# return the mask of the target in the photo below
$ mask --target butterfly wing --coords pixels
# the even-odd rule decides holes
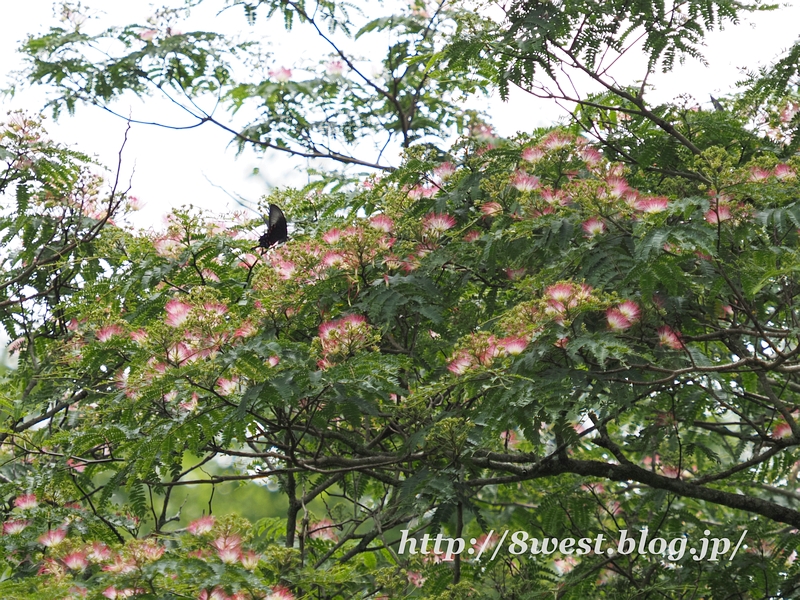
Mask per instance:
[[[288,240],[288,228],[286,219],[282,210],[276,204],[270,204],[269,208],[268,231],[259,238],[259,247],[268,248]]]

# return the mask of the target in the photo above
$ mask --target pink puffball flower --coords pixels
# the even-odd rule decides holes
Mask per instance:
[[[772,431],[772,438],[787,438],[792,436],[791,428],[789,424],[785,422],[781,422],[774,427]]]
[[[548,287],[545,291],[546,296],[552,300],[563,303],[571,298],[574,292],[573,287],[567,283],[559,283]]]
[[[280,357],[276,355],[274,355],[269,357],[268,362],[271,367],[274,367],[278,365],[280,361]]]
[[[608,195],[614,198],[620,198],[630,189],[626,180],[620,177],[610,177],[606,179],[607,191]]]
[[[228,307],[224,304],[216,302],[207,302],[202,305],[205,311],[214,315],[221,316],[228,312]]]
[[[557,131],[553,131],[543,138],[540,143],[546,150],[557,150],[569,146],[572,141],[569,137]]]
[[[240,562],[241,556],[242,556],[240,548],[237,546],[225,546],[218,549],[217,552],[219,559],[225,564],[231,565]]]
[[[231,379],[221,378],[218,379],[217,384],[219,388],[219,394],[223,396],[227,396],[234,393],[237,389],[238,385],[238,378],[235,377]]]
[[[593,167],[598,165],[602,160],[602,155],[597,149],[590,147],[585,147],[580,150],[579,154],[586,164],[588,166]]]
[[[309,524],[309,537],[313,539],[322,539],[335,542],[338,541],[338,536],[336,532],[334,523],[329,519],[323,519],[315,523]]]
[[[190,400],[178,403],[179,408],[185,411],[190,412],[194,411],[197,407],[199,402],[199,398],[197,394],[193,393]]]
[[[253,570],[257,567],[260,560],[262,556],[251,550],[241,553],[240,560],[243,567],[248,570]]]
[[[216,586],[210,593],[206,590],[202,590],[198,596],[198,600],[230,600],[222,587]]]
[[[27,494],[16,497],[14,501],[14,506],[23,510],[34,508],[38,505],[38,500],[34,494]]]
[[[655,213],[662,212],[668,208],[668,199],[665,197],[646,197],[635,201],[634,206],[635,209],[646,213]]]
[[[626,300],[618,305],[616,308],[626,319],[632,323],[638,321],[640,317],[641,312],[639,307],[634,301]]]
[[[611,308],[607,310],[606,315],[608,324],[611,330],[616,331],[622,331],[629,328],[632,324],[617,308]]]
[[[250,321],[245,321],[234,331],[234,337],[239,338],[246,338],[256,334],[258,330],[254,324]]]
[[[295,600],[294,595],[286,588],[282,586],[277,586],[272,588],[270,593],[263,600]]]
[[[64,540],[66,536],[66,532],[62,529],[55,529],[53,530],[49,530],[43,534],[38,538],[39,543],[47,547],[51,547],[55,546],[59,544]]]
[[[540,186],[540,182],[539,178],[533,175],[530,175],[522,171],[516,171],[511,179],[510,184],[516,189],[523,192],[529,192],[538,189]]]
[[[128,209],[135,212],[140,210],[143,208],[144,204],[140,199],[134,196],[129,196],[127,199],[127,205]]]
[[[94,541],[91,549],[89,552],[88,558],[94,562],[103,562],[107,560],[111,557],[111,552],[109,548],[101,542]]]
[[[20,351],[26,343],[26,339],[21,337],[11,342],[6,348],[9,355],[12,355]]]
[[[800,111],[800,104],[796,102],[791,102],[781,111],[780,115],[780,119],[782,123],[787,123],[791,121]]]
[[[438,166],[433,169],[433,173],[435,177],[442,181],[446,181],[455,174],[456,170],[455,166],[449,162],[445,162]]]
[[[423,229],[424,231],[433,235],[440,235],[455,226],[456,222],[455,218],[448,214],[430,213],[423,218]]]
[[[750,170],[750,174],[749,181],[754,182],[758,182],[763,181],[769,178],[771,174],[768,170],[757,167],[755,167]]]
[[[521,158],[527,162],[536,163],[544,157],[545,153],[543,149],[539,147],[528,147],[523,150],[521,154]]]
[[[515,449],[519,444],[518,436],[516,432],[512,430],[508,430],[501,432],[500,437],[503,443],[503,445],[510,449]],[[486,539],[485,534],[482,537],[485,543]]]
[[[490,125],[483,123],[473,123],[470,128],[470,134],[477,140],[482,143],[491,143],[495,141],[496,137]]]
[[[142,556],[149,561],[155,561],[162,557],[165,551],[165,547],[159,544],[154,539],[150,539],[143,545],[140,548]]]
[[[587,237],[592,238],[596,236],[605,232],[606,228],[605,224],[600,218],[594,217],[582,223],[582,227]]]
[[[200,271],[203,278],[209,281],[220,282],[219,276],[212,270],[208,268],[204,268]]]
[[[464,236],[464,241],[470,243],[474,242],[480,239],[482,235],[480,231],[476,230],[469,230]]]
[[[513,356],[521,354],[526,349],[528,342],[525,338],[515,337],[509,337],[498,340],[498,344],[505,349],[506,353]]]
[[[447,369],[451,372],[457,375],[463,375],[472,365],[472,358],[467,354],[463,352],[448,364]]]
[[[557,204],[561,206],[568,205],[569,199],[562,190],[555,190],[548,188],[541,190],[541,198],[551,205]],[[551,208],[548,212],[546,208],[542,213],[553,213]]]
[[[290,280],[296,270],[296,266],[293,262],[284,260],[280,260],[276,265],[276,269],[280,278],[284,280]]]
[[[705,213],[704,217],[707,222],[711,224],[717,224],[730,219],[731,217],[731,211],[729,206],[724,204],[720,204],[715,208],[711,209]]]
[[[335,251],[328,251],[322,258],[321,263],[324,267],[329,268],[335,267],[342,264],[345,260],[345,256],[343,253]]]
[[[680,339],[680,333],[672,330],[667,324],[658,329],[659,344],[668,347],[672,349],[679,350],[683,348],[683,344]]]
[[[148,333],[143,329],[139,329],[130,333],[130,337],[131,337],[133,341],[140,345],[144,344],[148,338]]]
[[[382,215],[376,215],[370,218],[370,224],[373,228],[386,233],[391,233],[394,226],[394,223],[392,219],[385,215],[381,214]]]
[[[114,558],[112,563],[104,566],[101,570],[113,573],[122,574],[128,574],[136,571],[137,567],[136,563],[132,560],[123,558],[121,555],[117,554]]]
[[[236,535],[224,535],[226,536],[221,536],[215,539],[211,544],[215,549],[219,550],[223,548],[239,548],[241,545],[241,538]]]
[[[148,42],[152,41],[157,34],[157,31],[153,29],[145,29],[139,33],[139,38],[144,41]]]
[[[791,179],[797,176],[795,172],[789,165],[781,163],[776,166],[774,170],[774,176],[780,180]]]
[[[425,578],[419,572],[413,571],[407,571],[407,577],[409,582],[416,587],[420,588],[424,584]]]
[[[501,204],[497,202],[488,202],[481,205],[480,208],[481,212],[486,216],[493,217],[499,215],[503,213],[503,208]]]
[[[165,306],[165,310],[167,313],[166,324],[172,327],[178,327],[187,319],[192,307],[192,306],[177,299],[170,299]]]
[[[211,544],[217,551],[218,556],[223,563],[228,564],[233,564],[239,562],[241,557],[241,539],[237,536],[224,536],[214,540]]]
[[[522,268],[518,269],[513,269],[509,268],[504,270],[504,271],[509,280],[515,281],[523,278],[526,273],[526,269]]]
[[[329,244],[334,244],[340,240],[342,236],[342,232],[337,228],[333,228],[321,236],[324,241]]]
[[[192,362],[198,358],[198,357],[189,347],[186,343],[180,341],[180,343],[172,345],[167,349],[167,360],[174,364],[180,365],[188,361]]]
[[[3,523],[2,527],[2,531],[3,535],[15,535],[21,533],[31,522],[27,520],[11,520]]]
[[[236,265],[243,268],[251,269],[258,263],[259,257],[251,253],[247,253],[241,257],[241,261]]]
[[[330,62],[326,66],[326,72],[329,76],[334,77],[339,77],[343,75],[344,69],[345,67],[343,62],[339,60],[335,60]]]
[[[124,331],[122,327],[118,325],[108,325],[98,330],[96,334],[96,339],[100,342],[105,342],[115,336],[123,333]]]
[[[67,567],[72,570],[83,571],[87,567],[89,563],[85,554],[81,552],[73,552],[66,555],[61,559]]]
[[[289,68],[281,67],[278,69],[269,71],[269,76],[274,78],[278,83],[286,83],[292,78],[292,72]]]

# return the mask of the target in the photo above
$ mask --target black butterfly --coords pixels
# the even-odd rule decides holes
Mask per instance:
[[[287,221],[283,212],[276,204],[269,204],[269,218],[267,224],[268,227],[267,232],[260,236],[257,248],[263,248],[268,249],[276,245],[288,241],[288,234]]]

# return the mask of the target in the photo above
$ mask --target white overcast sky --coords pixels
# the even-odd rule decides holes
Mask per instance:
[[[210,185],[206,178],[254,201],[268,190],[265,180],[271,185],[297,185],[305,182],[301,163],[270,155],[262,158],[249,151],[237,158],[228,134],[209,125],[185,132],[134,124],[125,153],[125,171],[129,174],[133,168],[132,193],[147,204],[136,220],[140,226],[159,225],[162,216],[172,208],[190,203],[222,211],[232,205],[227,196]],[[708,107],[710,93],[721,96],[731,91],[743,68],[752,69],[773,60],[797,39],[800,20],[800,0],[796,0],[776,11],[747,15],[742,23],[711,34],[704,52],[709,63],[707,67],[690,60],[673,73],[652,78],[657,100],[669,100],[682,93],[691,94]],[[74,117],[63,115],[57,124],[48,120],[47,128],[52,138],[94,155],[109,168],[115,166],[126,123],[95,107],[79,107]],[[26,35],[44,32],[55,20],[52,0],[2,0],[2,15],[0,19],[0,87],[5,87],[6,74],[22,66],[16,49]],[[507,104],[494,97],[473,104],[487,109],[498,132],[505,136],[551,123],[563,113],[557,106],[516,91]],[[292,66],[297,60],[315,62],[330,50],[312,39],[307,31],[285,35],[279,22],[267,29],[260,20],[263,36],[268,37],[276,66]],[[233,34],[248,28],[239,9],[218,15],[210,8],[222,6],[222,1],[208,0],[189,22],[177,24],[183,31],[203,29]],[[154,5],[144,0],[113,1],[89,0],[89,6],[106,14],[97,22],[103,25],[141,23],[154,11]],[[140,119],[171,114],[163,120],[179,124],[188,122],[164,101],[125,99],[114,105],[118,112]],[[44,104],[44,89],[21,89],[14,98],[0,98],[2,113],[19,107],[35,113]],[[627,78],[626,68],[634,67],[635,57],[617,66],[618,77]],[[262,171],[262,179],[250,175],[256,165]],[[637,71],[631,70],[630,80],[636,77]]]

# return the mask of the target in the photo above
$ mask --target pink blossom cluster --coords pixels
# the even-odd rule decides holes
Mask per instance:
[[[433,169],[433,174],[435,178],[442,182],[446,181],[454,175],[456,171],[456,167],[450,162],[444,162],[438,166]]]
[[[329,519],[322,519],[314,523],[309,524],[308,529],[308,534],[311,539],[321,539],[335,542],[338,541],[338,537],[335,524]]]
[[[372,343],[372,334],[371,329],[365,317],[361,315],[351,314],[335,320],[323,322],[319,327],[319,338],[323,357],[317,364],[322,369],[328,368],[334,364],[338,358],[350,355]]]
[[[559,161],[564,158],[561,152],[565,149],[569,149],[567,159],[581,161],[591,170],[597,170],[602,165],[602,154],[595,148],[590,146],[584,138],[578,137],[559,131],[552,131],[542,138],[536,145],[523,148],[521,155],[522,160],[528,163],[535,164],[539,162],[551,153],[559,152]],[[575,177],[576,173],[570,173],[569,178]]]
[[[217,558],[225,564],[239,564],[246,569],[251,570],[255,569],[261,559],[261,555],[252,550],[243,550],[242,545],[242,540],[240,536],[229,533],[223,533],[218,535],[210,542],[210,546],[216,551]],[[191,522],[187,527],[187,531],[193,535],[200,536],[214,532],[216,522],[213,516],[207,515]],[[202,553],[198,557],[205,558],[206,554]]]
[[[606,228],[605,224],[602,219],[597,217],[593,217],[588,220],[582,223],[582,228],[584,232],[587,237],[592,238],[605,232]]]
[[[789,123],[800,111],[800,103],[796,102],[790,102],[780,111],[780,118],[781,122],[785,123]]]
[[[483,215],[490,217],[494,217],[503,214],[503,206],[498,202],[491,201],[484,203],[479,207]]]
[[[681,340],[681,336],[680,332],[674,330],[666,324],[658,329],[657,333],[660,344],[674,350],[679,350],[683,348],[683,343]]]
[[[465,343],[463,348],[455,354],[447,366],[448,370],[456,375],[460,375],[477,366],[489,366],[497,357],[520,355],[528,345],[528,340],[521,337],[515,337],[497,338],[492,335],[473,334]]]
[[[780,439],[790,438],[793,434],[790,424],[785,419],[781,418],[777,424],[772,428],[771,435],[773,438]],[[797,423],[800,418],[800,412],[795,411],[791,413],[792,419]]]
[[[416,185],[408,190],[407,193],[409,198],[415,200],[422,198],[429,198],[434,196],[439,190],[438,186],[430,186]]]
[[[422,220],[423,229],[424,233],[432,237],[438,237],[446,231],[456,226],[456,219],[450,215],[438,213],[429,213]]]
[[[392,248],[396,240],[390,236],[394,229],[394,221],[386,215],[381,214],[372,216],[368,221],[368,227],[352,226],[343,229],[334,227],[321,236],[324,243],[335,248],[322,248],[319,254],[320,258],[313,265],[311,260],[307,261],[308,270],[311,274],[307,281],[324,278],[326,269],[334,268],[344,272],[345,276],[351,280],[355,278],[355,274],[364,264],[373,262],[380,252],[386,252]]]
[[[269,70],[269,76],[275,79],[279,83],[285,83],[289,81],[292,76],[292,70],[285,67],[281,67],[274,70]]]
[[[796,176],[794,169],[790,166],[784,163],[780,163],[771,170],[759,167],[752,167],[750,170],[749,182],[761,182],[773,177],[782,180],[794,179]]]
[[[593,291],[591,287],[583,283],[576,283],[566,281],[559,282],[546,288],[545,293],[546,306],[544,312],[547,315],[553,318],[558,323],[563,324],[565,318],[571,309],[577,308],[590,299]]]
[[[231,324],[227,316],[228,308],[225,304],[215,301],[193,302],[180,298],[172,298],[165,305],[165,316],[164,321],[169,327],[185,329],[181,333],[181,341],[176,341],[167,347],[165,357],[168,364],[181,365],[202,359],[213,358],[231,338],[246,338],[258,332],[252,321],[245,320],[230,334]],[[116,335],[122,335],[123,331],[118,325],[108,325],[97,331],[96,336],[99,341],[104,342]],[[138,345],[145,345],[149,339],[149,333],[143,328],[130,332],[130,336]],[[166,369],[166,364],[157,362],[154,356],[148,364],[154,370],[162,374]],[[123,388],[127,387],[126,376],[120,376],[117,383]]]
[[[198,596],[198,600],[249,600],[253,597],[248,593],[244,591],[239,591],[229,595],[225,591],[223,587],[219,586],[215,586],[212,590],[202,590]],[[271,593],[266,596],[257,596],[266,600],[294,600],[294,596],[285,588],[280,587],[272,589]]]
[[[622,331],[632,326],[632,324],[638,321],[640,317],[640,308],[635,302],[628,300],[619,304],[615,307],[608,309],[606,313],[607,321],[610,329],[614,331]]]
[[[513,173],[510,182],[511,186],[522,192],[531,192],[541,187],[541,183],[538,177],[528,174],[523,171],[518,170]]]
[[[691,472],[687,470],[682,471],[678,467],[664,462],[658,453],[657,453],[652,456],[645,456],[642,461],[644,465],[654,471],[659,470],[665,477],[677,479],[683,476],[690,476]]]
[[[102,595],[110,600],[115,600],[128,598],[147,593],[146,589],[140,588],[130,588],[118,589],[114,586],[110,586],[103,591]]]

